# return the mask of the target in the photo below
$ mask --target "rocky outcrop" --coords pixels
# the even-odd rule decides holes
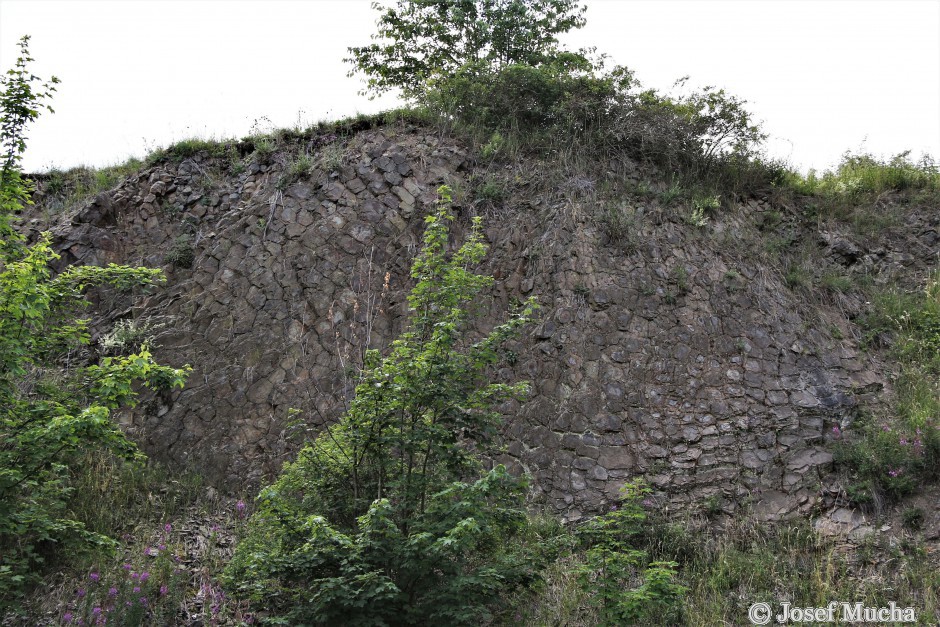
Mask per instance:
[[[526,189],[526,167],[516,168],[519,184],[498,202],[472,203],[473,182],[483,171],[456,142],[417,128],[385,128],[293,147],[313,156],[313,168],[299,173],[286,152],[240,166],[206,155],[157,164],[62,218],[54,231],[66,261],[133,263],[165,267],[169,284],[129,308],[119,299],[106,302],[106,322],[118,315],[161,322],[158,357],[169,364],[191,363],[195,369],[184,391],[153,399],[120,418],[151,456],[196,467],[221,486],[262,482],[309,435],[338,416],[352,388],[350,376],[365,346],[381,348],[401,329],[410,263],[440,183],[457,189],[458,232],[470,213],[484,212],[491,252],[486,264],[498,280],[484,326],[498,320],[511,302],[535,295],[542,306],[542,319],[509,351],[497,377],[532,381],[530,400],[505,405],[507,447],[500,460],[532,474],[535,498],[574,519],[614,498],[626,478],[645,474],[669,507],[707,501],[729,511],[747,501],[768,518],[814,506],[832,458],[826,442],[834,426],[848,427],[861,393],[880,387],[880,371],[848,340],[834,340],[822,318],[808,313],[777,273],[757,263],[745,243],[755,236],[754,216],[768,207],[756,200],[700,229],[670,218],[653,201],[635,201],[633,245],[627,250],[609,241],[595,218],[597,197],[562,185],[534,199]],[[823,242],[840,264],[858,263],[865,255],[853,244],[831,236]]]

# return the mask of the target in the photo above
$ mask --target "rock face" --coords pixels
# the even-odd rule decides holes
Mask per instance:
[[[635,244],[629,252],[610,243],[594,219],[596,200],[589,194],[567,196],[563,185],[534,201],[523,182],[484,212],[491,249],[486,265],[498,279],[486,324],[495,323],[513,300],[537,296],[543,318],[511,350],[499,378],[531,380],[534,392],[526,403],[505,406],[507,447],[501,461],[532,474],[536,498],[575,519],[614,498],[626,478],[647,475],[662,499],[679,506],[710,499],[729,511],[746,500],[770,517],[812,506],[832,456],[826,444],[833,425],[848,426],[857,403],[852,391],[877,389],[882,379],[850,341],[833,339],[825,322],[807,312],[777,274],[758,265],[742,243],[754,232],[755,201],[699,230],[661,216],[653,205],[637,204]],[[482,206],[461,199],[482,171],[459,145],[422,129],[387,129],[296,147],[314,155],[314,168],[297,176],[283,152],[233,175],[221,159],[204,156],[159,163],[66,216],[53,231],[66,261],[98,264],[112,262],[165,266],[168,285],[122,313],[120,301],[102,303],[108,321],[119,315],[162,322],[156,354],[165,364],[191,363],[195,369],[184,391],[152,399],[121,419],[149,454],[175,463],[195,465],[218,486],[257,484],[272,474],[309,432],[291,425],[296,415],[313,429],[337,417],[352,387],[348,375],[366,346],[381,348],[401,329],[410,264],[440,183],[457,189],[458,226]],[[854,245],[839,241],[831,246],[843,262],[862,255]]]

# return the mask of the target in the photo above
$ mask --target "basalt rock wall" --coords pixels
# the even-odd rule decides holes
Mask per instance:
[[[832,457],[827,443],[834,425],[847,426],[862,394],[881,388],[882,374],[849,340],[834,339],[824,313],[808,313],[774,268],[761,265],[745,252],[767,203],[755,200],[714,218],[704,227],[690,226],[649,200],[626,200],[633,222],[628,244],[612,241],[598,219],[593,180],[535,184],[540,173],[517,163],[501,197],[475,203],[474,185],[495,167],[477,163],[461,144],[418,127],[390,127],[363,131],[348,138],[317,137],[267,157],[233,161],[205,154],[164,160],[59,218],[53,231],[64,262],[143,264],[165,268],[167,286],[134,301],[102,294],[97,331],[104,335],[118,317],[150,324],[161,362],[195,368],[184,390],[156,396],[118,417],[149,455],[180,465],[193,465],[218,486],[256,485],[272,475],[303,438],[339,416],[363,347],[384,347],[403,325],[409,268],[440,183],[456,189],[457,240],[472,214],[483,212],[490,249],[485,269],[498,278],[480,330],[499,322],[510,304],[534,295],[542,307],[539,320],[511,347],[496,377],[532,381],[530,400],[506,405],[506,463],[532,474],[534,498],[574,519],[612,499],[627,478],[646,475],[662,500],[676,506],[705,501],[729,510],[749,501],[768,517],[811,507],[821,496]],[[311,168],[295,167],[301,151],[313,158]],[[837,254],[845,241],[829,243]]]

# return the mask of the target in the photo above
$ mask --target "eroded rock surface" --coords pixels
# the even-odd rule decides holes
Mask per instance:
[[[807,311],[775,271],[757,264],[744,247],[765,204],[755,200],[700,230],[671,219],[654,219],[656,204],[638,205],[635,244],[628,251],[611,243],[598,227],[591,194],[566,195],[562,184],[553,196],[527,197],[524,185],[484,211],[491,251],[486,264],[498,281],[484,326],[497,323],[510,303],[535,295],[542,306],[541,319],[508,353],[499,378],[531,380],[534,390],[528,402],[505,406],[507,449],[501,460],[532,474],[536,498],[575,519],[614,498],[626,478],[647,475],[661,498],[678,507],[710,499],[729,512],[745,501],[770,518],[813,506],[833,458],[827,445],[834,426],[847,427],[862,393],[880,389],[882,373],[850,340],[834,340],[825,321]],[[313,429],[340,415],[343,398],[353,391],[348,376],[366,345],[381,349],[402,327],[409,268],[439,184],[448,183],[457,190],[458,238],[468,215],[484,208],[468,200],[473,177],[481,170],[460,145],[418,128],[366,130],[348,138],[298,147],[316,157],[309,173],[291,177],[289,159],[282,154],[233,174],[220,159],[203,156],[161,162],[62,218],[53,231],[67,262],[163,265],[169,284],[125,311],[121,299],[101,303],[110,321],[117,315],[160,322],[158,358],[167,363],[195,366],[185,390],[153,399],[121,418],[149,454],[180,464],[193,464],[218,486],[259,484],[297,447],[304,430],[290,427],[296,409]],[[821,242],[839,265],[863,264],[870,254],[844,238],[828,234]]]

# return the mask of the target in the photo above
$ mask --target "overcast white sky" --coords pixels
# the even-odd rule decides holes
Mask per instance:
[[[256,120],[261,130],[391,108],[395,100],[370,101],[358,94],[360,78],[346,78],[345,47],[367,43],[377,17],[368,0],[165,1],[0,0],[0,70],[12,68],[20,35],[32,34],[33,71],[41,76],[57,75],[62,81],[53,103],[57,113],[44,116],[31,128],[25,170],[112,164],[187,137],[225,138],[249,135]],[[693,86],[715,85],[745,99],[772,136],[769,151],[803,169],[831,167],[847,148],[888,156],[907,149],[940,157],[940,0],[737,0],[588,0],[587,26],[564,40],[572,47],[593,46],[634,71],[644,85],[664,89],[686,74]]]

